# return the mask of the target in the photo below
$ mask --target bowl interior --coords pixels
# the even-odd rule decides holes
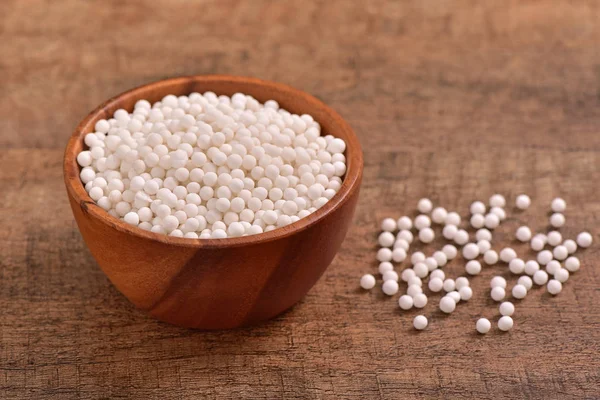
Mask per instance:
[[[268,241],[287,236],[304,229],[318,222],[320,218],[343,204],[354,190],[358,190],[363,166],[363,157],[359,141],[349,125],[332,109],[316,98],[304,92],[282,84],[252,78],[214,75],[216,76],[200,76],[182,77],[164,80],[138,87],[114,97],[101,105],[93,111],[78,125],[70,139],[65,152],[64,166],[64,176],[68,192],[89,214],[120,231],[165,243],[186,247],[228,247]],[[346,143],[346,159],[347,169],[340,191],[322,207],[308,216],[290,225],[257,235],[220,239],[187,239],[158,234],[133,227],[118,219],[111,216],[89,197],[79,177],[80,169],[76,161],[77,154],[85,147],[83,139],[86,134],[94,131],[95,124],[98,120],[110,118],[117,109],[123,108],[130,112],[138,100],[145,99],[152,103],[160,100],[168,94],[178,95],[187,95],[194,92],[201,92],[212,91],[219,95],[230,96],[239,92],[250,95],[262,103],[271,99],[276,100],[282,108],[296,114],[309,114],[321,124],[322,134],[329,134],[344,139]]]

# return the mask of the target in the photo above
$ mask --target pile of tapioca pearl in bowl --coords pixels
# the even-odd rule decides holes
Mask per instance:
[[[205,239],[235,237],[258,234],[291,224],[321,208],[340,190],[346,170],[345,141],[330,135],[321,136],[321,126],[309,115],[295,115],[283,109],[273,99],[262,104],[249,95],[237,93],[230,97],[208,92],[180,96],[168,95],[154,104],[139,99],[131,113],[119,108],[109,120],[99,120],[95,125],[95,131],[85,135],[84,142],[89,147],[78,154],[77,161],[81,168],[80,177],[90,197],[111,215],[144,230],[176,237]]]
[[[490,282],[490,295],[493,300],[500,303],[497,326],[500,331],[509,331],[513,326],[514,303],[505,300],[508,292],[516,299],[523,299],[534,285],[544,286],[551,295],[559,294],[572,273],[580,269],[580,260],[573,254],[580,248],[588,248],[592,243],[592,235],[587,232],[578,233],[576,240],[564,238],[559,231],[565,224],[566,201],[556,197],[551,203],[552,213],[548,221],[552,228],[549,232],[533,234],[529,226],[520,226],[515,233],[515,238],[521,242],[529,242],[531,249],[537,253],[535,259],[523,260],[512,247],[505,247],[498,253],[492,249],[493,232],[507,217],[505,197],[496,193],[489,200],[489,209],[481,200],[471,203],[469,225],[476,231],[473,239],[465,229],[460,229],[461,217],[457,212],[449,212],[442,207],[433,208],[432,202],[425,198],[418,202],[417,209],[420,214],[414,220],[405,215],[399,219],[385,218],[382,222],[377,259],[380,263],[378,271],[382,278],[382,291],[389,296],[395,296],[400,290],[399,281],[406,281],[406,292],[398,298],[399,307],[405,311],[413,308],[423,309],[428,303],[428,298],[423,289],[425,285],[430,293],[444,292],[439,302],[440,311],[451,314],[460,302],[467,302],[473,295],[468,276],[480,275],[482,264],[492,266],[501,262],[505,264],[510,272],[519,277],[517,282],[509,291],[506,279],[501,276],[494,276]],[[449,243],[429,256],[420,251],[413,252],[409,257],[409,249],[414,239],[413,228],[417,233],[416,238],[423,243],[430,243],[435,239],[434,224],[440,226],[442,235]],[[465,261],[465,276],[448,278],[442,268],[451,260],[457,257],[461,246],[462,257]],[[489,332],[492,324],[488,318],[482,317],[475,322],[475,329],[482,334]],[[526,210],[532,202],[528,195],[523,194],[516,197],[515,206],[518,210]],[[363,289],[370,290],[376,286],[376,277],[367,273],[359,282]],[[412,325],[418,330],[426,329],[429,321],[425,315],[416,315]],[[397,273],[393,263],[401,264],[406,261],[412,265]]]

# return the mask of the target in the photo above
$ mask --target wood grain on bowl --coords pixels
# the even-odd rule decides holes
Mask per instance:
[[[66,148],[64,160],[64,177],[71,207],[81,233],[93,256],[114,285],[135,305],[161,320],[182,326],[204,329],[231,328],[255,323],[275,316],[298,302],[317,281],[337,253],[351,223],[358,198],[363,166],[362,149],[352,129],[337,113],[314,97],[285,85],[251,78],[224,76],[191,76],[160,81],[131,90],[104,103],[86,117],[75,130]],[[319,210],[293,224],[259,235],[222,239],[189,239],[170,237],[141,230],[112,217],[88,196],[80,180],[76,156],[83,148],[83,136],[92,131],[97,120],[110,117],[119,107],[131,111],[136,101],[142,99],[154,102],[169,94],[181,95],[207,91],[230,96],[237,92],[251,95],[261,102],[271,99],[278,101],[280,106],[296,114],[310,114],[321,124],[323,132],[344,139],[346,143],[347,171],[340,191]]]

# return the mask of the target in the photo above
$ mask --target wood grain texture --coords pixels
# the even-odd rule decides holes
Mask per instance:
[[[363,167],[362,149],[356,135],[339,114],[311,95],[282,84],[253,78],[218,75],[180,77],[154,82],[120,94],[98,106],[77,126],[66,147],[63,167],[65,184],[73,214],[84,239],[95,259],[114,285],[137,306],[159,319],[183,327],[203,329],[228,329],[251,325],[272,318],[293,306],[311,289],[337,254],[351,224],[358,199]],[[319,122],[323,133],[344,139],[346,170],[340,189],[323,207],[296,223],[263,234],[236,238],[191,240],[156,234],[135,228],[111,216],[93,201],[86,192],[80,178],[81,169],[77,162],[77,155],[85,148],[84,137],[93,130],[98,120],[110,118],[119,108],[132,112],[136,102],[143,99],[153,104],[168,95],[179,96],[207,92],[230,96],[239,93],[250,95],[260,102],[275,100],[284,109],[298,115],[309,114]]]
[[[153,2],[8,0],[0,1],[0,88],[0,225],[0,399],[188,399],[205,398],[378,399],[600,399],[600,284],[598,227],[600,220],[597,183],[600,179],[600,50],[600,5],[592,1],[370,1],[351,7],[343,0],[291,2],[191,2],[158,0]],[[62,149],[76,124],[100,102],[124,90],[165,77],[209,73],[248,75],[287,83],[317,96],[346,118],[359,136],[365,152],[365,170],[355,222],[334,262],[307,296],[294,309],[263,325],[232,331],[206,333],[177,328],[152,320],[135,309],[110,283],[88,252],[71,215],[62,182]],[[470,202],[500,192],[512,198],[523,190],[532,196],[535,207],[524,213],[510,212],[510,217],[496,234],[495,248],[510,240],[516,227],[525,223],[538,230],[546,227],[546,206],[556,194],[568,200],[566,235],[571,237],[584,227],[593,232],[596,245],[580,254],[583,266],[556,298],[536,290],[518,303],[514,329],[507,334],[474,335],[473,324],[480,315],[496,318],[496,307],[487,299],[487,280],[503,267],[487,269],[473,281],[474,298],[450,316],[440,316],[431,303],[423,312],[431,318],[428,330],[417,334],[411,329],[415,312],[403,313],[377,290],[365,294],[357,289],[359,275],[375,269],[377,224],[382,216],[408,214],[422,195],[464,215]],[[449,274],[461,275],[463,266],[459,259],[445,268]]]

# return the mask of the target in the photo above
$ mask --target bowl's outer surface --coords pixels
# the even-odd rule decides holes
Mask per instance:
[[[275,316],[298,302],[318,280],[338,251],[351,223],[358,198],[363,166],[362,152],[358,140],[349,126],[337,113],[312,96],[284,85],[251,78],[223,76],[196,76],[170,79],[143,86],[120,95],[102,105],[88,116],[77,128],[67,146],[64,164],[65,182],[72,210],[81,233],[93,256],[114,285],[135,305],[161,320],[181,326],[204,329],[233,328],[258,322]],[[231,95],[237,92],[250,94],[262,102],[273,98],[289,112],[312,115],[321,125],[324,133],[343,138],[346,142],[347,172],[341,189],[323,208],[293,224],[261,235],[217,240],[197,240],[167,237],[134,228],[110,216],[90,199],[80,181],[76,156],[83,147],[83,136],[93,130],[96,120],[110,117],[119,107],[131,111],[137,99],[146,99],[153,103],[168,94],[181,95],[212,90],[219,95]]]

